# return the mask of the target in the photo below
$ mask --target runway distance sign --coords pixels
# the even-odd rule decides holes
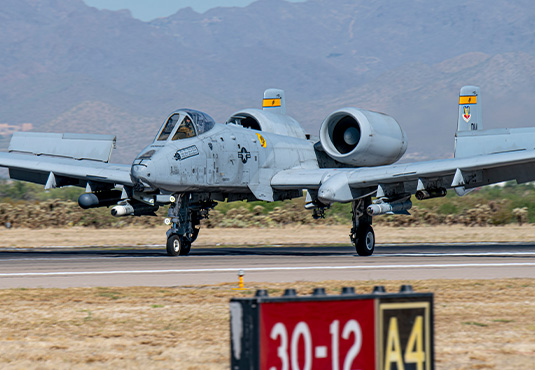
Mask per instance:
[[[232,299],[230,303],[231,323],[231,370],[316,370],[321,369],[344,370],[434,370],[433,337],[433,293],[414,293],[410,291],[402,293],[354,294],[268,297],[264,295],[248,298]]]
[[[325,369],[342,370],[375,368],[374,343],[375,339],[374,310],[374,299],[357,301],[276,302],[263,304],[260,313],[260,370],[308,370]]]

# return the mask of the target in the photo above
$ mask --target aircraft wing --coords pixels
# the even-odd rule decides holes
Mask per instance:
[[[122,185],[133,186],[130,176],[130,165],[108,163],[115,144],[115,137],[108,135],[49,134],[41,133],[15,133],[10,143],[9,152],[0,152],[0,167],[8,167],[11,178],[45,185],[46,189],[70,185],[86,187],[88,183],[97,187],[99,183],[107,186]]]
[[[470,189],[504,181],[515,180],[519,183],[535,180],[535,150],[520,150],[515,151],[439,160],[354,169],[347,168],[333,169],[287,170],[279,172],[272,179],[271,184],[274,189],[306,189],[317,191],[320,200],[328,202],[348,202],[376,192],[378,196],[392,197],[396,195],[413,194],[418,190],[449,188],[454,188],[459,195],[463,195]]]

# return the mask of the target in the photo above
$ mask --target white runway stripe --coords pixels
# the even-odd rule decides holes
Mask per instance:
[[[403,253],[381,254],[374,254],[373,257],[433,257],[438,256],[443,257],[447,256],[458,257],[468,257],[491,256],[501,256],[499,257],[508,256],[535,256],[535,252],[527,251],[525,252],[474,252],[452,253],[448,252],[440,253]]]
[[[414,269],[437,268],[498,267],[510,267],[535,266],[535,262],[526,262],[524,263],[471,263],[449,264],[431,264],[391,265],[373,265],[333,266],[299,266],[277,267],[253,267],[249,268],[245,267],[204,269],[173,269],[151,270],[99,271],[68,271],[40,272],[0,273],[0,277],[19,277],[42,276],[62,276],[85,275],[106,275],[129,274],[151,274],[174,273],[202,273],[225,272],[236,272],[240,270],[247,272],[287,271],[312,270],[366,270],[389,269]]]

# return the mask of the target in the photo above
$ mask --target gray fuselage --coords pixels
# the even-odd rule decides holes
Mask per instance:
[[[251,193],[255,186],[261,184],[265,177],[271,178],[277,171],[300,168],[317,169],[318,165],[312,141],[249,129],[230,124],[216,124],[210,131],[200,135],[179,140],[155,141],[142,151],[141,155],[132,164],[132,175],[156,189],[170,193],[193,192],[241,193]],[[143,152],[155,151],[148,159],[143,159]]]

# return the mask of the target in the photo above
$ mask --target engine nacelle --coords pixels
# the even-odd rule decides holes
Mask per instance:
[[[344,108],[331,113],[323,122],[320,129],[320,141],[325,152],[336,161],[353,166],[376,166],[392,164],[401,158],[407,149],[407,141],[405,133],[395,119],[385,114],[356,108]]]
[[[300,138],[306,138],[306,134],[298,122],[290,116],[284,114],[274,113],[260,109],[246,109],[235,113],[227,120],[227,124],[235,124],[246,128],[250,128],[255,130]]]

